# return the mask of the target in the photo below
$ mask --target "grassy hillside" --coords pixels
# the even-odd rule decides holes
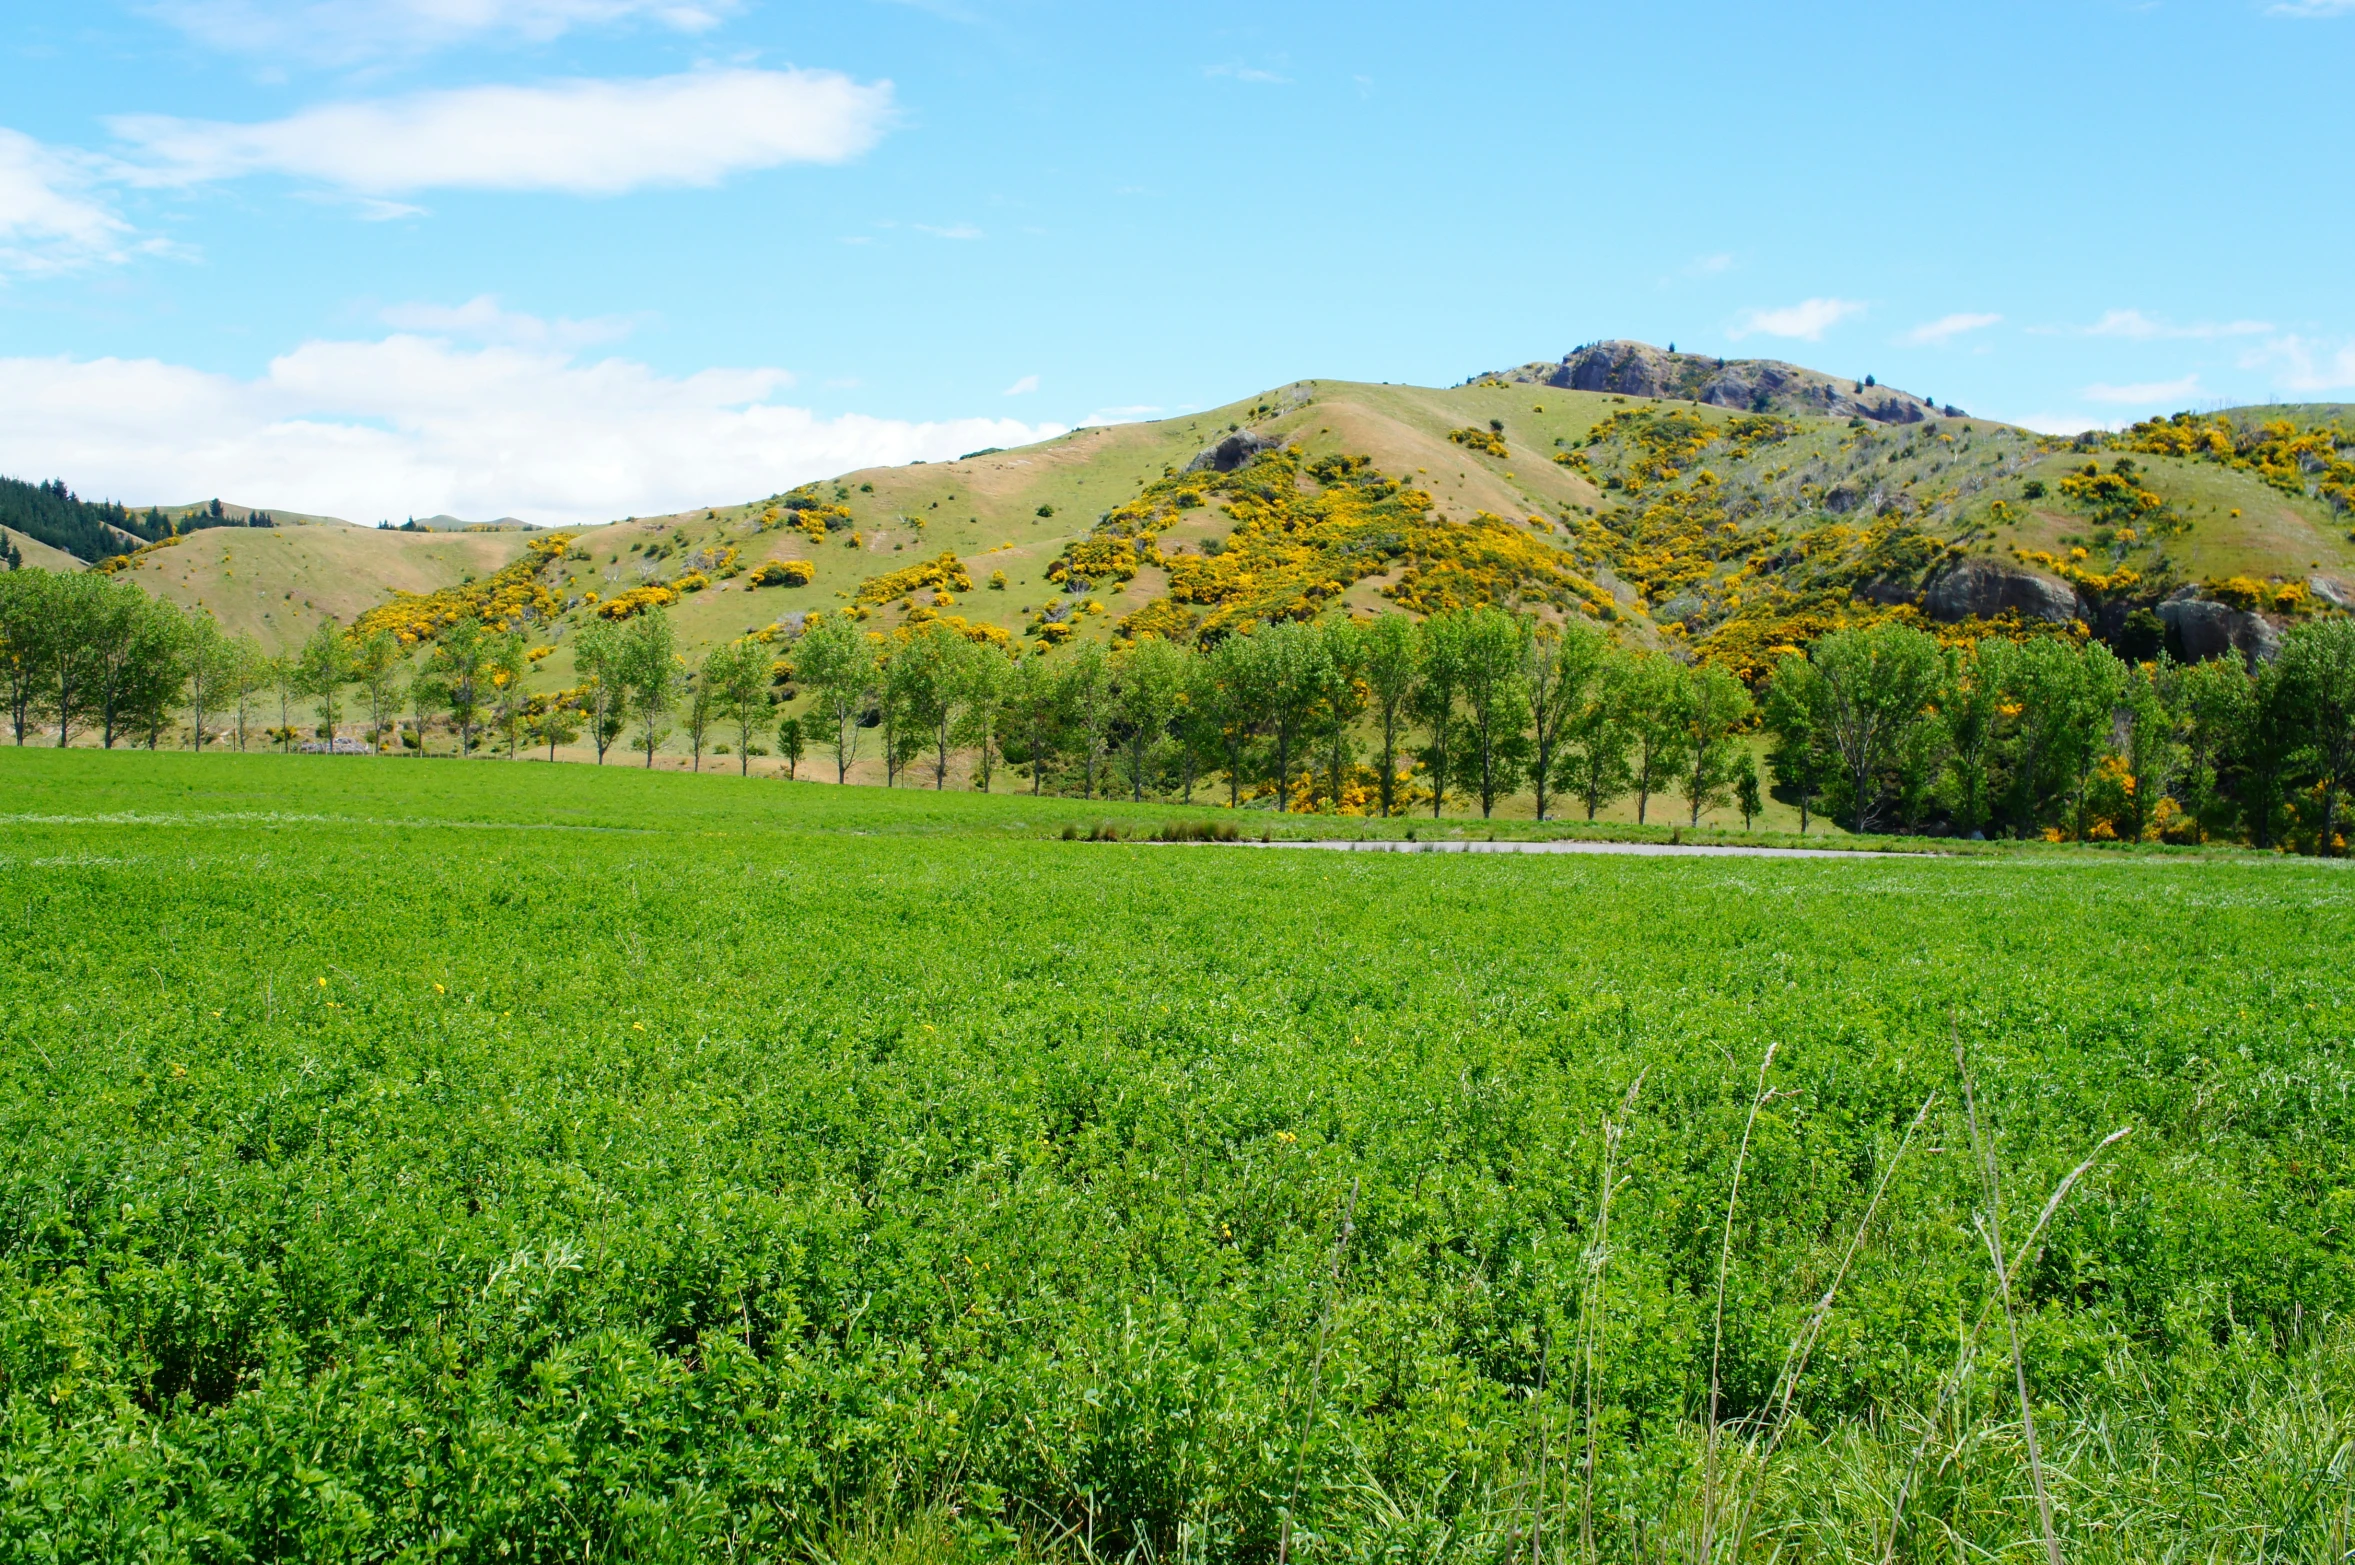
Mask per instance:
[[[54,571],[80,570],[86,563],[64,550],[53,546],[29,534],[8,528],[0,528],[0,535],[4,535],[7,543],[20,555],[24,566]]]
[[[0,1384],[9,1398],[0,1530],[26,1558],[988,1561],[1272,1560],[1430,1560],[1570,1559],[1586,1512],[1596,1561],[1683,1559],[1712,1497],[1719,1558],[1860,1562],[2042,1557],[2004,1316],[1994,1311],[1977,1126],[1993,1146],[2021,1352],[2064,1558],[2344,1560],[2355,1414],[2347,951],[2355,926],[2342,873],[2315,861],[1625,860],[1336,854],[1049,840],[1102,806],[591,769],[0,748],[0,1081]],[[2119,1127],[2131,1127],[2032,1234],[2048,1192]]]
[[[511,561],[522,547],[517,534],[405,533],[326,523],[282,523],[272,528],[219,527],[181,534],[171,543],[142,550],[121,568],[126,577],[165,599],[210,610],[230,634],[254,634],[274,652],[298,644],[325,615],[349,622],[394,592],[429,592],[493,573]]]
[[[1713,361],[1614,343],[1652,367],[1653,380],[1716,401],[1564,388],[1567,365],[1531,364],[1446,389],[1307,380],[1194,416],[1082,431],[1026,449],[858,472],[758,500],[583,530],[542,579],[563,612],[535,635],[557,649],[541,678],[571,680],[566,630],[619,594],[664,587],[690,652],[812,609],[861,608],[877,630],[935,611],[1020,637],[1059,615],[1080,635],[1107,636],[1168,596],[1172,566],[1222,549],[1244,477],[1187,478],[1187,465],[1230,436],[1297,453],[1284,477],[1312,507],[1327,486],[1311,473],[1327,457],[1365,458],[1351,482],[1385,481],[1427,501],[1431,525],[1480,527],[1518,559],[1491,588],[1617,619],[1640,639],[1677,640],[1743,669],[1828,623],[1919,609],[1927,584],[1969,555],[2053,583],[2107,634],[2131,605],[2236,579],[2318,603],[2355,595],[2355,545],[2326,488],[2345,451],[2329,441],[2314,478],[2116,439],[2057,440],[1784,365]],[[135,580],[286,646],[325,613],[347,620],[391,594],[452,589],[523,557],[528,536],[300,527],[204,534],[138,558]],[[1435,544],[1425,537],[1378,570],[1294,560],[1301,579],[1335,584],[1313,607],[1366,611],[1383,605]],[[2304,429],[2346,424],[2347,408],[2327,405],[2242,410],[2230,417],[2243,429],[2286,418]],[[886,577],[946,554],[971,587],[887,591]],[[1135,558],[1108,576],[1056,566],[1092,535]],[[2088,461],[2112,477],[2121,454],[2132,466],[2122,491],[2079,494]],[[768,563],[807,562],[792,585],[755,585]]]

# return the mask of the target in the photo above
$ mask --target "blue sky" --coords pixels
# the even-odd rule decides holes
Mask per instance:
[[[1018,0],[17,0],[0,54],[0,470],[141,502],[212,496],[369,519],[439,512],[574,522],[747,497],[859,464],[946,455],[1078,424],[1212,405],[1302,376],[1446,383],[1613,335],[1865,374],[1990,415],[2066,429],[2227,400],[2355,398],[2348,158],[2355,0],[1999,5],[1084,5]]]

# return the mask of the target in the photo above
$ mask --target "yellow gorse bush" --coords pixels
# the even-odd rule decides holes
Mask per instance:
[[[862,604],[879,605],[925,590],[971,591],[973,580],[954,552],[945,552],[940,556],[864,581],[857,590],[854,601]]]
[[[566,611],[566,602],[541,579],[549,565],[564,558],[572,542],[571,534],[555,533],[529,541],[523,556],[487,578],[426,594],[396,592],[390,601],[362,614],[350,630],[355,641],[381,630],[391,630],[405,647],[433,640],[442,629],[466,617],[477,617],[494,630],[504,631],[551,620]]]

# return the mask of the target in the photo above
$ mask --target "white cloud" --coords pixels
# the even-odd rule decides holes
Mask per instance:
[[[1036,392],[1040,385],[1040,377],[1034,373],[1020,378],[1007,388],[1003,394],[1008,397],[1024,395]]]
[[[1754,333],[1811,341],[1819,340],[1826,329],[1866,309],[1863,303],[1833,298],[1812,298],[1795,305],[1774,309],[1748,311],[1728,334],[1737,340]]]
[[[1906,334],[1902,341],[1923,345],[1942,345],[1959,335],[1993,326],[2004,318],[1998,313],[1954,313],[1916,327]]]
[[[1212,77],[1221,77],[1249,84],[1276,85],[1289,84],[1290,78],[1268,70],[1235,63],[1226,63],[1205,67],[1205,75]]]
[[[922,224],[911,224],[916,230],[939,238],[964,241],[985,238],[983,231],[973,225],[961,223],[947,226],[938,226]]]
[[[96,262],[119,259],[135,245],[129,225],[87,194],[88,179],[78,163],[15,131],[0,129],[0,272],[44,275]]]
[[[2137,309],[2108,310],[2094,325],[2082,329],[2082,335],[2121,338],[2131,340],[2199,340],[2263,334],[2273,329],[2268,323],[2248,320],[2177,325],[2147,316]]]
[[[621,358],[584,362],[563,351],[506,345],[471,347],[399,333],[380,340],[307,342],[249,381],[152,360],[0,359],[0,470],[66,474],[79,491],[148,503],[216,493],[258,504],[369,521],[412,514],[515,515],[529,521],[579,525],[756,495],[862,466],[943,459],[983,446],[1013,447],[1058,434],[1061,427],[992,417],[919,422],[848,415],[829,418],[773,400],[792,378],[779,368],[713,369],[678,378]]]
[[[879,139],[893,115],[890,83],[862,84],[831,71],[702,71],[639,81],[574,80],[544,87],[486,86],[316,107],[273,122],[242,124],[141,115],[114,118],[109,127],[135,150],[124,175],[136,183],[180,185],[260,173],[281,174],[375,196],[437,187],[613,194],[648,185],[710,185],[733,173],[793,162],[839,162],[858,155]]]
[[[2355,385],[2355,345],[2342,345],[2334,348],[2313,339],[2286,334],[2242,358],[2240,368],[2253,369],[2271,365],[2281,366],[2277,381],[2284,389],[2300,392],[2331,390]]]
[[[489,35],[543,43],[577,27],[648,21],[687,32],[706,30],[739,8],[736,0],[155,0],[148,10],[211,47],[244,52],[285,54],[342,63],[384,53],[409,53]]]
[[[2085,387],[2081,394],[2092,401],[2124,405],[2143,405],[2161,403],[2180,403],[2196,396],[2199,391],[2199,376],[2195,373],[2170,381],[2135,383],[2122,385],[2098,384]]]
[[[1718,253],[1698,258],[1684,268],[1685,274],[1696,277],[1721,274],[1729,270],[1734,264],[1734,257],[1729,253]]]
[[[525,313],[504,310],[493,295],[480,295],[459,307],[414,302],[394,305],[379,311],[382,322],[399,330],[530,346],[578,347],[625,338],[636,323],[629,318],[608,316],[585,320],[559,319],[552,321]]]
[[[2271,15],[2304,18],[2324,18],[2355,14],[2355,0],[2281,0],[2267,7],[2267,14]]]

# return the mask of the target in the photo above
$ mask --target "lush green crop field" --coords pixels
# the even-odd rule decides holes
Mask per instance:
[[[2023,1360],[2061,1545],[2071,1559],[2344,1558],[2355,1450],[2349,951],[2355,882],[2329,863],[2033,857],[1859,862],[1313,854],[1053,840],[1078,806],[580,768],[0,750],[0,1560],[805,1558],[1578,1559],[1583,1508],[1597,1558],[1696,1558],[1705,1507],[1720,1561],[1754,1499],[1745,1558],[1880,1559],[1901,1483],[1897,1560],[2043,1554],[2001,1312],[1955,1374],[1992,1284],[1949,1027],[1968,1044],[2015,1247],[2056,1182],[2114,1128],[2132,1126],[2062,1206],[2016,1286]],[[1618,1147],[1607,1250],[1592,1247],[1606,1120],[1642,1077]],[[1722,1235],[1741,1157],[1722,1301],[1722,1438],[1705,1439]],[[1792,1341],[1841,1282],[1785,1421],[1774,1393]]]

